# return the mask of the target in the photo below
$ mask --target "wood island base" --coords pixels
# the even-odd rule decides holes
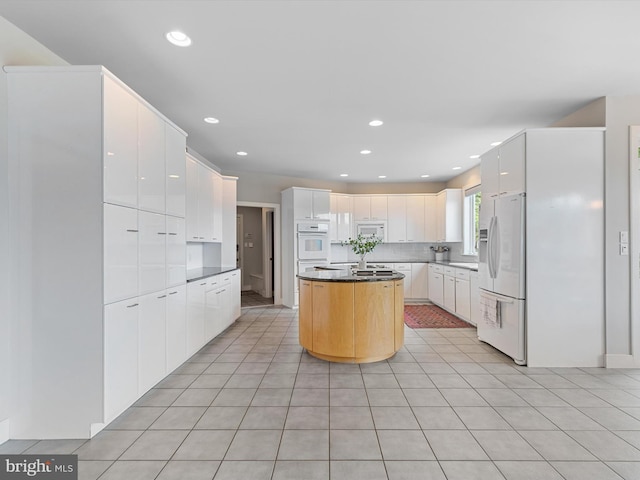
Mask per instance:
[[[366,281],[352,281],[310,280],[300,277],[299,324],[300,344],[314,357],[328,361],[342,363],[370,363],[384,360],[391,357],[404,345],[404,294],[403,277],[400,273],[399,279]]]

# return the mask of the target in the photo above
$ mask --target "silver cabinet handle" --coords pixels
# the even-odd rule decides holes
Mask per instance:
[[[138,303],[134,303],[136,304],[128,305],[127,308],[130,308],[135,307],[139,305]]]
[[[203,286],[207,284],[206,281],[205,283],[202,283],[199,285]]]
[[[158,235],[165,235],[168,233],[164,232],[157,232]]]
[[[177,291],[173,291],[175,292],[170,292],[169,295],[174,295],[178,293]]]
[[[159,299],[166,298],[167,296],[166,294],[158,297],[156,298]]]
[[[168,234],[174,236],[179,235],[176,233],[171,232],[171,233]]]
[[[125,231],[133,233],[137,233],[140,231],[136,229],[128,229]]]
[[[324,288],[324,286],[322,285],[314,285],[314,288]]]
[[[198,239],[200,237],[195,236],[191,237],[194,239]]]

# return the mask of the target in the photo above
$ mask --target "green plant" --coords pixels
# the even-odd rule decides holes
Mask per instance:
[[[348,241],[340,243],[343,245],[348,245],[352,247],[353,252],[359,255],[363,256],[372,251],[378,244],[382,243],[382,239],[375,236],[364,236],[360,234],[354,239],[349,237]]]

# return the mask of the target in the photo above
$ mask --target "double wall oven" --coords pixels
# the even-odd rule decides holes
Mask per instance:
[[[297,242],[296,275],[303,272],[312,271],[318,266],[328,266],[330,249],[329,226],[328,222],[302,222],[297,224]],[[295,303],[298,304],[299,290],[298,283],[296,280],[295,295]]]

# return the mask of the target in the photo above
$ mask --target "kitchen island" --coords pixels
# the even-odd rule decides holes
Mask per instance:
[[[300,343],[312,356],[325,360],[344,363],[366,363],[384,360],[392,356],[404,345],[404,297],[403,274],[396,272],[377,274],[368,271],[366,276],[352,273],[351,269],[308,271],[298,275],[300,296],[299,305],[299,333]]]

